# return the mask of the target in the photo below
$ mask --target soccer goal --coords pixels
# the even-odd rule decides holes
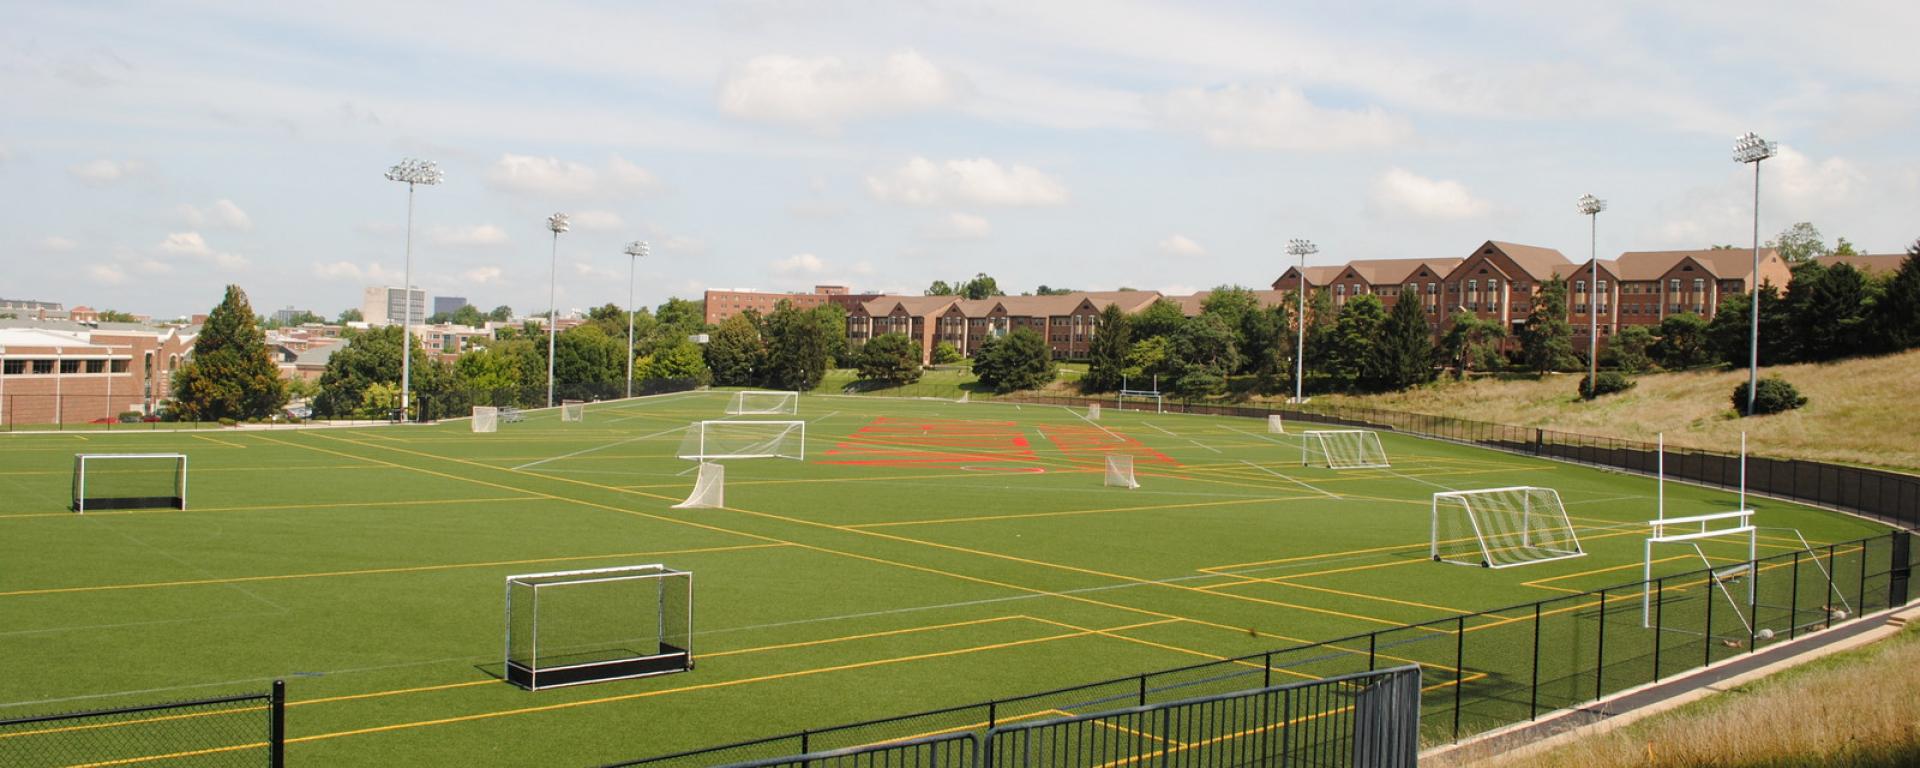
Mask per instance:
[[[1105,458],[1105,470],[1104,485],[1110,487],[1121,487],[1131,489],[1139,487],[1134,471],[1134,457],[1129,454],[1108,454]]]
[[[798,408],[799,393],[792,391],[741,391],[735,393],[726,410],[727,415],[764,415],[797,414]]]
[[[693,573],[654,564],[507,576],[506,585],[505,679],[526,689],[536,690],[692,670]]]
[[[188,456],[180,453],[122,453],[118,454],[75,454],[72,481],[72,511],[163,508],[186,509]]]
[[[474,433],[492,433],[497,431],[499,422],[499,408],[487,406],[475,406],[472,409],[471,428]]]
[[[724,465],[713,462],[701,461],[699,465],[695,485],[688,498],[682,503],[673,505],[673,509],[717,508],[724,507]]]
[[[805,460],[805,421],[707,420],[689,425],[677,455],[684,459],[703,461],[758,458],[782,458]]]
[[[577,400],[564,400],[560,408],[560,421],[565,422],[582,422],[584,418],[584,402]]]
[[[1087,407],[1086,418],[1091,421],[1099,421],[1101,414],[1101,407],[1099,403],[1089,403]]]
[[[1302,466],[1322,463],[1330,469],[1385,468],[1390,466],[1387,456],[1376,433],[1365,430],[1319,430],[1302,432]]]
[[[1267,430],[1269,434],[1286,434],[1284,423],[1281,415],[1277,414],[1270,414],[1267,418]]]
[[[1577,557],[1585,554],[1557,492],[1549,488],[1523,486],[1433,493],[1430,554],[1435,561],[1495,568],[1503,568]]]
[[[1150,390],[1138,390],[1122,389],[1117,392],[1117,407],[1124,409],[1128,399],[1153,402],[1154,413],[1164,413],[1164,398],[1161,392]]]

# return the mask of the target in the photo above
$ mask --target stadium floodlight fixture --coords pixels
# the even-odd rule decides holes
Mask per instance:
[[[634,377],[633,372],[634,358],[634,275],[637,259],[649,256],[649,244],[645,241],[632,241],[625,246],[624,253],[630,257],[629,300],[626,310],[628,317],[627,379],[626,396],[631,399]]]
[[[408,184],[408,208],[403,284],[403,379],[401,391],[402,420],[410,419],[410,360],[413,287],[411,281],[411,240],[414,190],[417,185],[438,185],[445,176],[434,162],[410,158],[405,158],[385,172],[385,179]]]
[[[1305,271],[1306,257],[1317,252],[1317,248],[1310,240],[1294,238],[1288,241],[1286,248],[1287,253],[1299,257],[1299,270],[1297,283],[1298,307],[1296,318],[1298,329],[1298,337],[1295,351],[1296,365],[1296,395],[1294,400],[1296,404],[1304,403],[1303,392],[1304,357],[1304,336],[1306,320],[1305,306],[1305,298],[1308,287]]]
[[[1752,415],[1757,389],[1758,346],[1759,336],[1759,291],[1760,269],[1759,214],[1760,169],[1761,161],[1775,156],[1778,144],[1763,139],[1752,131],[1736,138],[1734,152],[1732,157],[1735,162],[1754,165],[1753,244],[1752,272],[1749,281],[1751,313],[1749,373],[1749,387],[1745,415]]]
[[[1577,202],[1579,212],[1590,217],[1590,256],[1587,313],[1590,319],[1589,336],[1589,365],[1588,392],[1590,397],[1597,393],[1597,332],[1598,306],[1597,215],[1607,208],[1606,201],[1586,193]]]
[[[556,212],[547,219],[547,227],[553,234],[552,248],[550,258],[550,272],[549,311],[547,321],[549,332],[549,348],[547,358],[548,368],[547,407],[553,407],[555,383],[554,376],[554,363],[557,344],[557,309],[556,296],[557,274],[557,242],[559,234],[569,231],[570,225],[568,214]]]

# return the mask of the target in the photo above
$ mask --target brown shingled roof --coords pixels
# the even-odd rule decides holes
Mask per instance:
[[[1644,281],[1658,279],[1684,260],[1691,258],[1707,269],[1709,273],[1720,279],[1745,279],[1752,271],[1752,249],[1696,249],[1689,250],[1626,252],[1617,258],[1615,272],[1620,280]],[[1777,255],[1777,249],[1765,248],[1760,250],[1763,259]]]
[[[1903,253],[1892,253],[1890,254],[1862,254],[1846,256],[1831,255],[1819,257],[1816,262],[1828,266],[1843,263],[1848,264],[1858,270],[1876,275],[1889,275],[1897,272],[1907,255]]]
[[[1549,280],[1556,274],[1563,276],[1571,273],[1572,262],[1556,249],[1499,241],[1488,241],[1489,244],[1497,248],[1525,270],[1531,278],[1542,281]]]

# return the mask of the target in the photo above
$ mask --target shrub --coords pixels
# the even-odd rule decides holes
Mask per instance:
[[[1759,380],[1757,392],[1753,398],[1753,413],[1745,415],[1762,415],[1781,412],[1801,407],[1809,401],[1789,382],[1776,376]],[[1748,384],[1743,382],[1734,391],[1732,398],[1736,411],[1746,412],[1748,396]]]
[[[224,427],[233,427],[237,425],[237,420],[232,417],[227,416],[223,416],[218,419],[219,424]]]
[[[943,365],[957,362],[963,358],[956,346],[949,341],[940,341],[935,346],[931,354],[933,364]]]
[[[124,424],[141,423],[145,415],[138,411],[124,411],[117,415],[117,421]]]
[[[1590,400],[1600,396],[1625,391],[1635,386],[1634,382],[1622,373],[1613,371],[1600,372],[1595,379],[1591,380],[1592,386],[1588,377],[1581,376],[1578,387],[1579,394],[1582,399]]]

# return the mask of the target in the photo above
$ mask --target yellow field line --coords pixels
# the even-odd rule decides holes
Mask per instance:
[[[476,503],[489,503],[532,500],[538,498],[533,496],[463,499],[439,499],[371,502],[346,502],[195,508],[187,510],[171,509],[92,511],[85,513],[87,517],[134,515],[211,513],[344,508],[422,506]],[[7,515],[0,515],[0,519],[11,519],[53,517],[76,518],[75,512],[57,512],[53,513],[27,513]]]
[[[876,523],[848,524],[846,528],[861,529],[1006,520],[1143,511],[1159,511],[1182,509],[1271,503],[1319,497],[1300,496],[1287,497],[1276,497],[1268,498],[1236,499],[1216,501],[1116,507],[1029,513],[898,521]]]
[[[247,446],[200,434],[192,434],[191,437],[211,442],[229,447],[244,449],[249,447]]]
[[[1243,585],[1256,582],[1307,590],[1431,610],[1435,610],[1450,614],[1469,613],[1470,611],[1456,608],[1349,591],[1291,582],[1282,578],[1257,578],[1250,582],[1208,586],[1199,588],[1214,590]]]

